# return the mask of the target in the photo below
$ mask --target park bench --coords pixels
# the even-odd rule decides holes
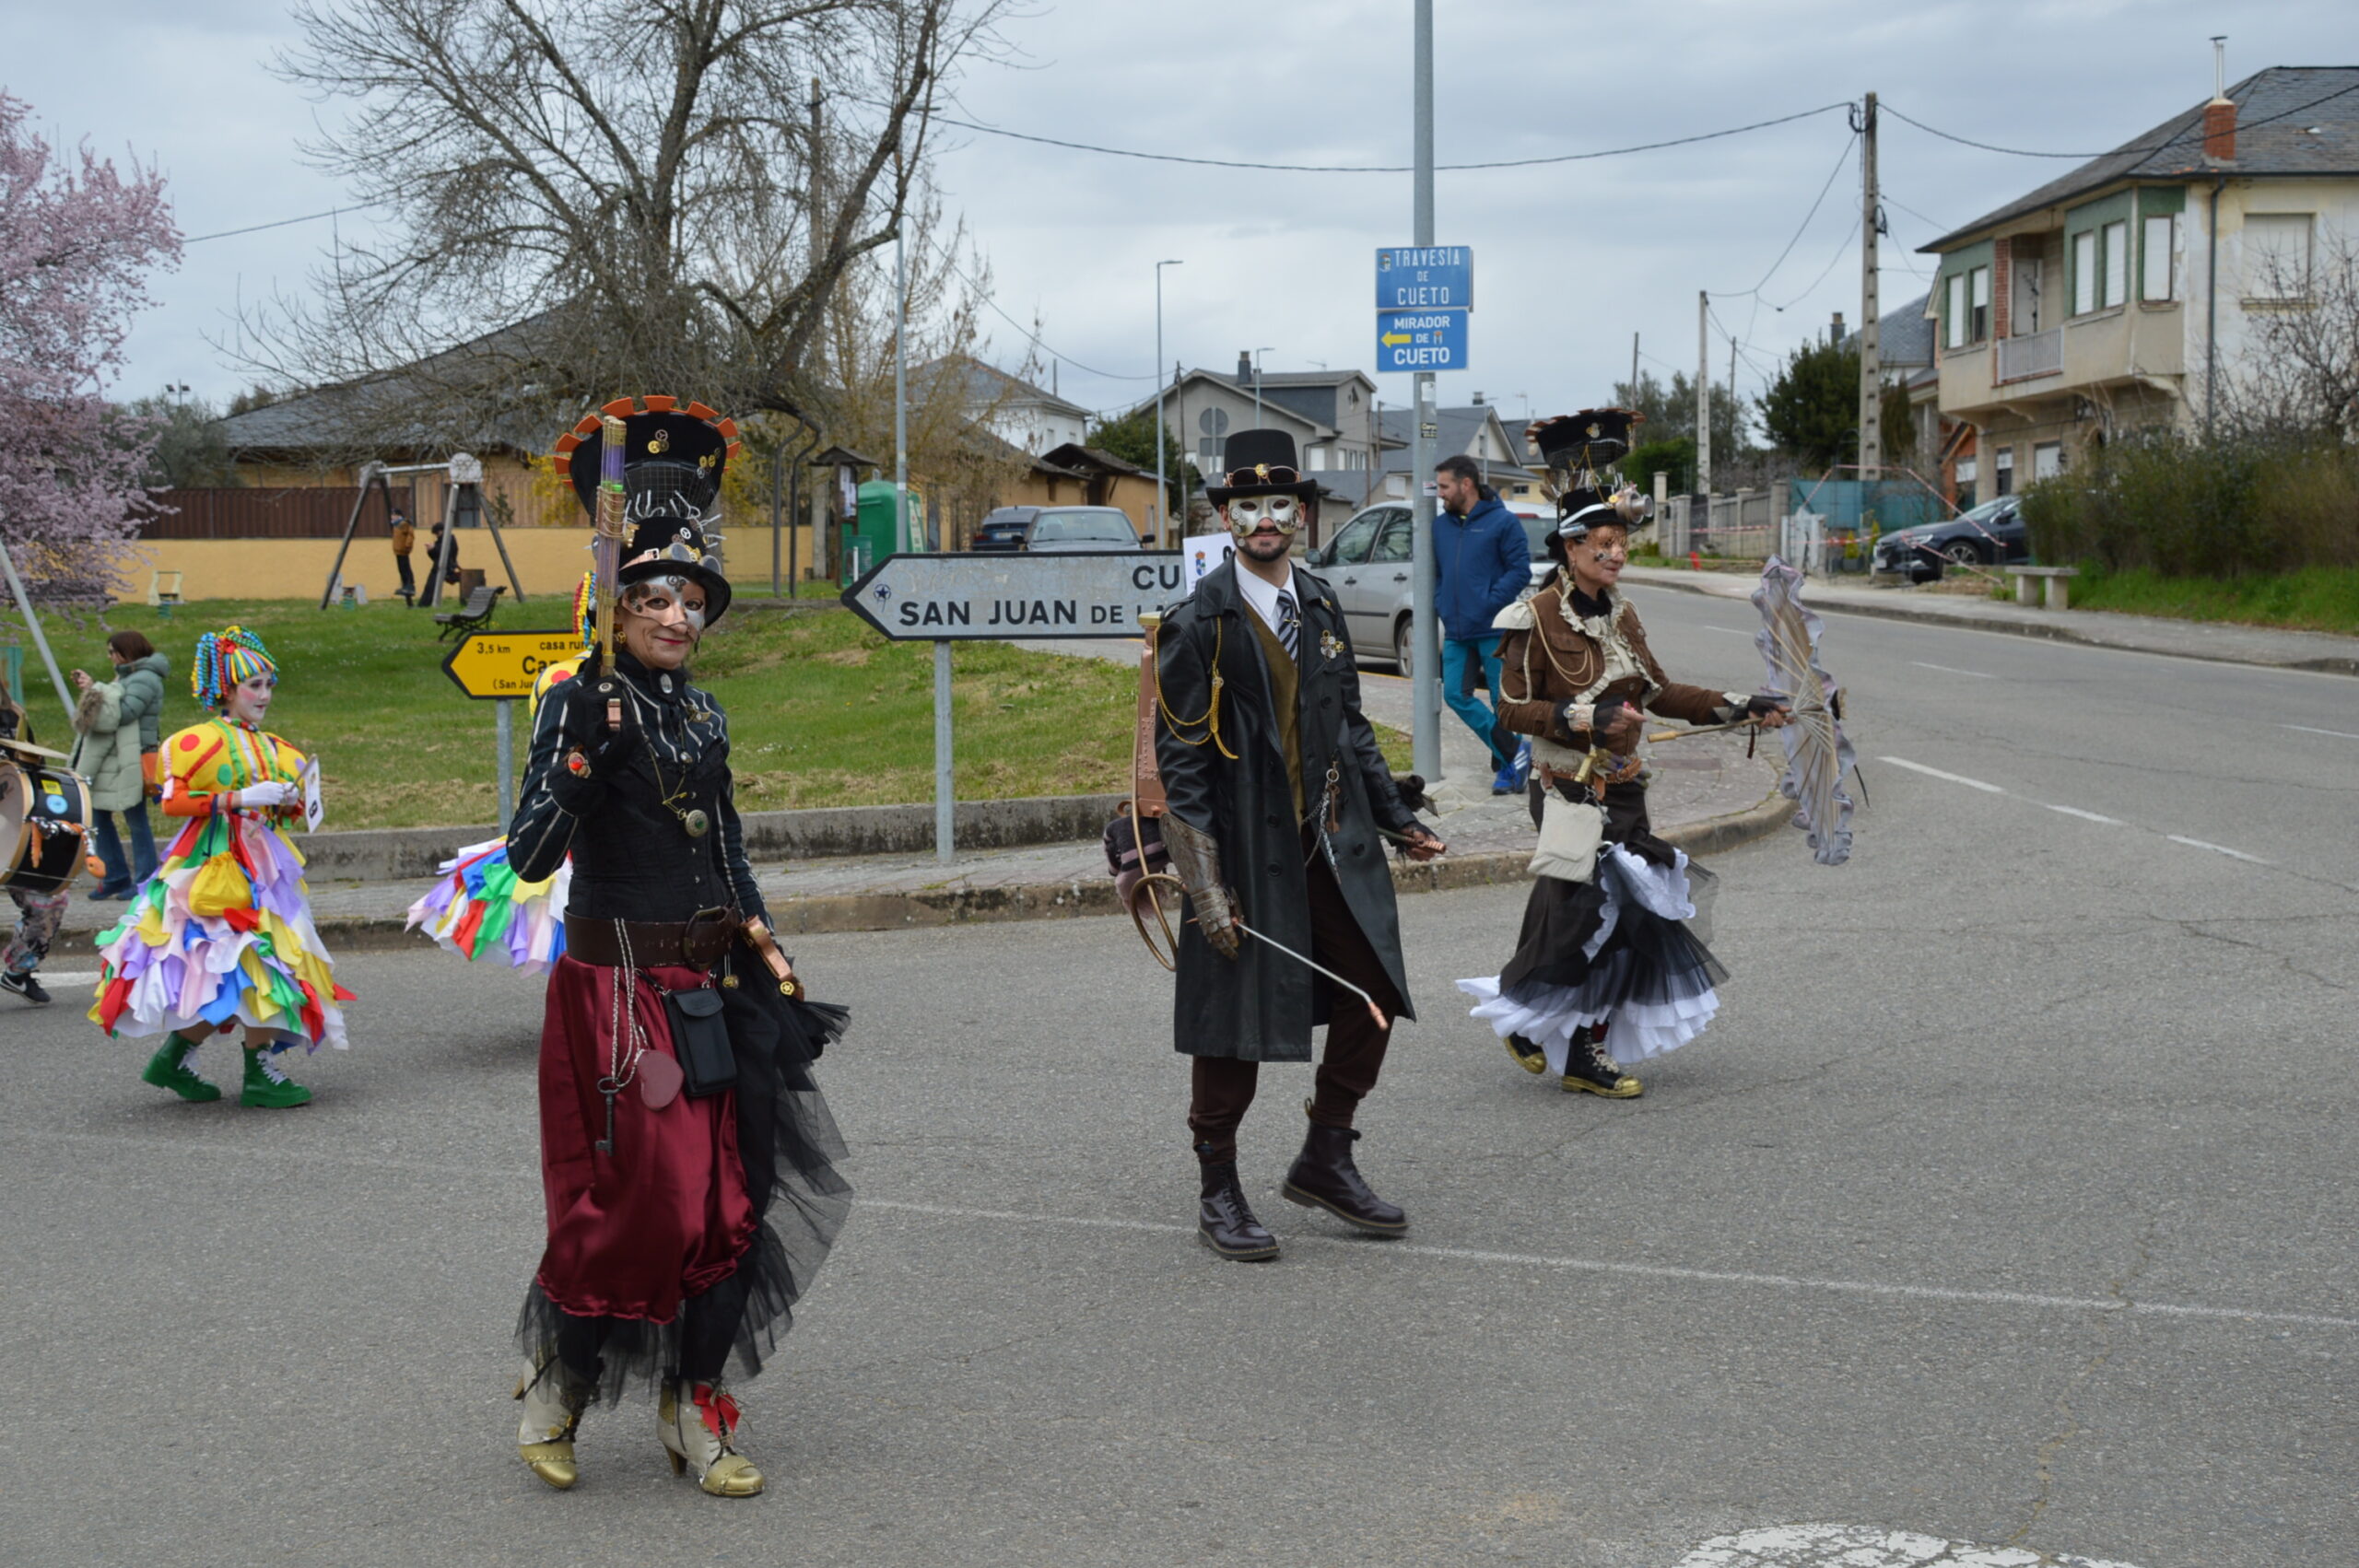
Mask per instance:
[[[2004,568],[2013,579],[2013,591],[2016,603],[2027,605],[2031,601],[2031,587],[2034,580],[2038,580],[2042,587],[2042,604],[2045,609],[2060,612],[2069,608],[2069,579],[2077,576],[2077,568],[2071,567],[2042,567],[2010,563]]]
[[[442,629],[438,635],[438,641],[458,634],[483,629],[488,626],[498,599],[506,590],[506,585],[495,586],[477,586],[469,591],[462,607],[458,610],[435,615],[434,620]]]

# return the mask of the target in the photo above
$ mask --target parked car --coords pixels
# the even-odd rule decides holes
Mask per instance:
[[[1128,515],[1112,507],[1050,507],[1018,506],[999,508],[985,516],[973,533],[970,548],[976,552],[1014,551],[1066,552],[1141,550],[1142,544]]]
[[[1996,498],[1944,521],[1900,530],[1881,536],[1874,550],[1875,569],[1897,573],[1918,582],[1938,579],[1946,564],[1991,567],[2003,562],[2028,562],[2031,554],[2018,496]]]
[[[1369,507],[1357,513],[1322,544],[1306,554],[1305,563],[1327,580],[1344,614],[1356,653],[1360,657],[1391,661],[1403,674],[1410,673],[1410,625],[1413,597],[1411,569],[1413,512],[1407,505],[1393,503]]]

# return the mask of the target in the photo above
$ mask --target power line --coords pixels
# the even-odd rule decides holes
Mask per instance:
[[[1853,150],[1860,138],[1855,132],[1845,143],[1837,163],[1797,229],[1777,259],[1755,285],[1748,290],[1717,294],[1715,298],[1733,298],[1756,297],[1788,258],[1806,231],[1833,185],[1849,161]]]
[[[1101,155],[1215,168],[1268,171],[1360,174],[1412,172],[1414,166],[1308,165],[1223,159],[1121,148],[1021,132],[934,114],[939,123],[983,134]],[[1525,168],[1602,158],[1694,144],[1751,133],[1848,107],[1847,100],[1735,127],[1616,148],[1514,159],[1436,165],[1437,170],[1460,171]]]
[[[368,205],[326,209],[322,212],[187,238],[181,242],[187,245],[300,224],[335,216],[345,213],[369,210]]]
[[[2083,160],[2136,154],[2144,155],[2165,150],[2200,135],[2202,130],[2201,118],[2153,143],[2129,145],[2099,152],[2065,152],[2014,148],[1986,143],[1937,129],[1884,102],[1879,106],[1910,125],[1938,137],[1975,148],[2013,156]],[[2359,90],[2359,81],[2272,115],[2238,123],[2239,133],[2303,114],[2312,108]]]
[[[1087,374],[1109,380],[1130,381],[1152,381],[1159,379],[1160,371],[1143,375],[1128,375],[1100,370],[1059,351],[999,306],[989,291],[964,272],[947,248],[936,240],[945,265],[972,289],[987,307],[1015,328],[1037,347],[1060,362],[1072,364]]]
[[[1821,285],[1848,253],[1852,240],[1860,234],[1860,224],[1856,220],[1824,270],[1811,284],[1782,305],[1772,304],[1773,310],[1782,313],[1787,309],[1806,298]]]

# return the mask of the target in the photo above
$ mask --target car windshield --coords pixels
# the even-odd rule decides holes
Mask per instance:
[[[1547,558],[1546,542],[1555,531],[1554,519],[1532,517],[1520,518],[1527,537],[1531,560],[1539,561]]]
[[[1976,507],[1961,514],[1954,521],[1987,524],[2004,520],[2016,504],[2013,497],[1998,497]]]
[[[1034,527],[1030,542],[1093,542],[1131,543],[1135,541],[1127,516],[1118,511],[1092,509],[1041,513]]]

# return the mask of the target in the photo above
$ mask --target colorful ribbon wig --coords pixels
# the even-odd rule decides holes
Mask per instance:
[[[233,624],[218,634],[207,632],[197,639],[192,676],[193,696],[205,708],[217,709],[225,705],[227,694],[246,681],[263,673],[276,674],[277,667],[259,635]]]

